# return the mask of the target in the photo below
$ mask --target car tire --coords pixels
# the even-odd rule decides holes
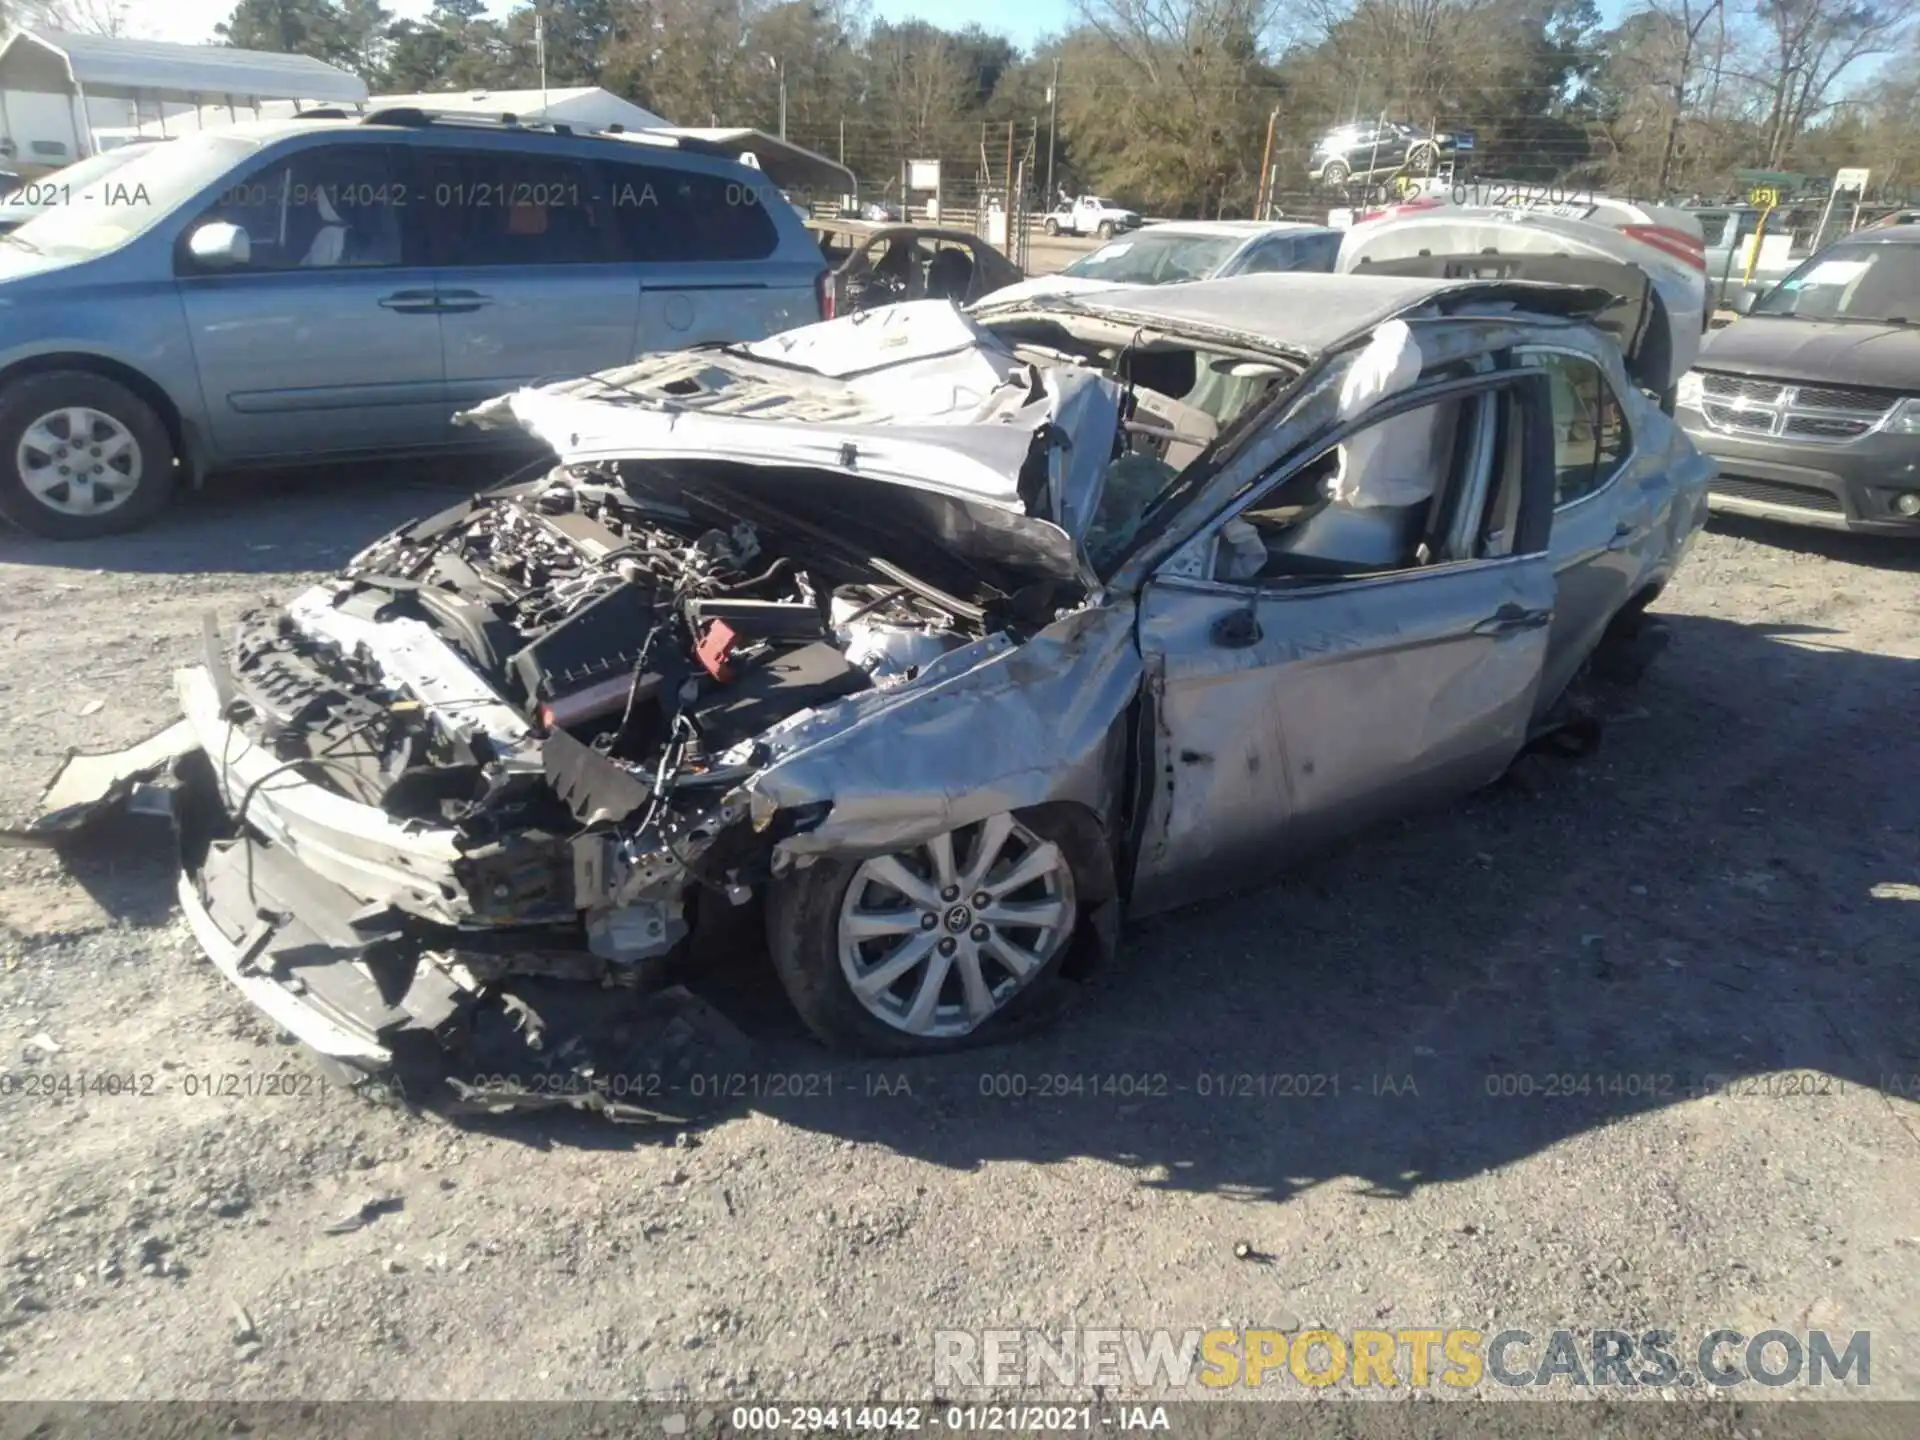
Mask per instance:
[[[1344,161],[1335,160],[1330,162],[1323,168],[1321,177],[1323,184],[1333,188],[1344,185],[1350,177],[1352,171]]]
[[[1422,144],[1412,147],[1407,154],[1406,169],[1414,175],[1422,178],[1432,176],[1437,164],[1437,152],[1434,146]]]
[[[1096,237],[1103,241],[1111,239],[1115,232],[1115,227],[1111,221],[1103,221],[1096,227]]]
[[[53,371],[26,377],[0,393],[0,515],[27,532],[52,540],[84,540],[139,528],[165,507],[175,487],[175,448],[166,426],[151,406],[121,383],[87,371]],[[74,444],[76,426],[84,427],[94,444]],[[62,474],[62,461],[75,473]],[[77,458],[92,464],[71,464]]]
[[[824,856],[773,881],[767,896],[767,938],[777,974],[801,1019],[818,1038],[836,1050],[879,1056],[936,1054],[1002,1042],[1050,1022],[1076,997],[1090,958],[1112,944],[1113,886],[1111,856],[1097,822],[1080,806],[1052,804],[997,815],[943,836],[950,848],[952,878],[962,880],[980,859],[979,847],[1002,835],[983,887],[1002,905],[1020,905],[1022,916],[1060,916],[1058,926],[984,925],[973,919],[973,895],[939,887],[937,859],[925,845],[870,859]],[[993,1006],[977,1021],[968,1014],[968,963],[976,967]],[[864,1001],[855,991],[855,972],[864,966],[876,980],[903,961],[896,978]],[[941,967],[930,1015],[919,1030],[909,1028],[936,965]],[[997,951],[1038,961],[1022,979],[994,955]],[[874,868],[914,881],[919,896],[892,889]],[[1030,863],[1039,868],[1034,878],[1004,890],[993,874],[1012,878]],[[889,928],[861,937],[860,919],[884,921]]]
[[[1043,223],[1043,233],[1050,237],[1058,236],[1060,232],[1059,222],[1049,216]]]

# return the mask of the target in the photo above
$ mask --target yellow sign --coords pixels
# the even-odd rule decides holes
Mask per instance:
[[[1777,187],[1767,186],[1759,186],[1751,189],[1748,194],[1749,203],[1757,207],[1772,208],[1780,203],[1780,194]]]

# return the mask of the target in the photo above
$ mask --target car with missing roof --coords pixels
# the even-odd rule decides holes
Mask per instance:
[[[1111,241],[1052,274],[1029,278],[996,294],[996,301],[1035,295],[1128,286],[1170,284],[1247,274],[1332,270],[1340,247],[1341,231],[1299,221],[1159,221]]]
[[[878,1054],[938,1052],[1017,1035],[1058,1012],[1115,948],[1122,921],[1258,882],[1337,835],[1483,786],[1568,714],[1563,701],[1589,661],[1649,655],[1646,608],[1679,566],[1702,520],[1708,464],[1647,394],[1672,382],[1644,368],[1671,350],[1597,330],[1612,288],[1428,276],[1272,274],[989,303],[906,302],[743,343],[648,357],[592,378],[515,390],[468,413],[465,424],[523,429],[554,448],[557,464],[393,531],[285,606],[253,610],[177,679],[184,719],[131,752],[71,760],[24,838],[73,844],[115,805],[173,812],[184,859],[179,902],[212,964],[264,1012],[333,1062],[367,1071],[520,1077],[481,1101],[644,1110],[654,988],[763,928],[779,978],[804,1022],[829,1045]]]
[[[646,352],[706,342],[757,338],[821,315],[825,264],[801,220],[763,175],[720,146],[686,137],[618,135],[388,108],[365,116],[247,122],[146,147],[100,182],[111,193],[98,204],[56,206],[0,238],[0,515],[39,535],[74,540],[136,527],[159,512],[176,488],[217,469],[454,452],[484,438],[451,425],[455,411],[532,380],[600,371]]]
[[[1743,302],[1744,317],[1712,335],[1680,386],[1678,415],[1696,445],[1719,465],[1709,499],[1716,510],[1824,528],[1920,536],[1920,228],[1902,225],[1856,232],[1806,260],[1763,295]]]
[[[830,317],[907,300],[936,298],[963,305],[1021,281],[1022,273],[1015,263],[977,234],[951,227],[895,221],[876,222],[839,218],[807,221],[830,271],[825,287],[824,316]]]

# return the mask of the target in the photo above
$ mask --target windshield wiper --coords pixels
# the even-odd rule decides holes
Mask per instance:
[[[43,253],[38,246],[22,238],[16,232],[10,232],[0,235],[0,239],[36,254]]]

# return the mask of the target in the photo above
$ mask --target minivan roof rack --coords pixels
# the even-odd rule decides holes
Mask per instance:
[[[524,120],[511,112],[481,113],[461,111],[435,111],[413,105],[375,109],[358,118],[362,124],[422,128],[436,126],[511,129],[543,132],[565,137],[582,136],[671,146],[688,153],[737,160],[740,149],[701,137],[647,130],[627,130],[617,124],[605,129],[583,128],[560,122]],[[343,111],[310,111],[298,118],[346,118]]]

